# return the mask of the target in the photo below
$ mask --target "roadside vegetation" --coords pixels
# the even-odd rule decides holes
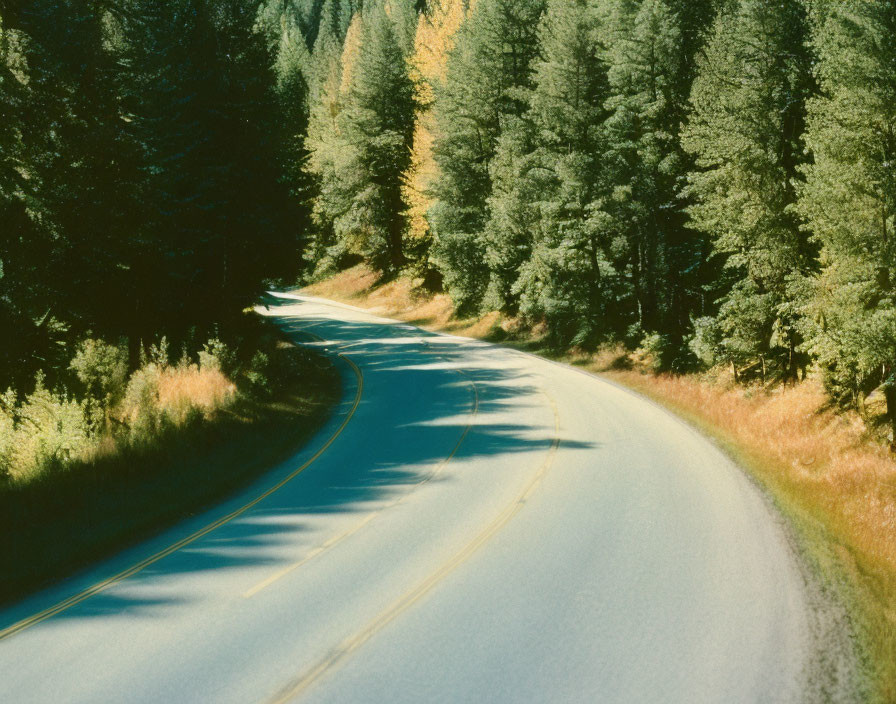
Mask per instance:
[[[19,397],[10,389],[0,399],[0,571],[3,575],[0,601],[10,600],[189,516],[253,479],[287,456],[325,421],[339,394],[339,377],[328,360],[285,341],[274,327],[248,315],[237,334],[208,340],[196,350],[173,354],[164,338],[149,347],[138,370],[128,373],[126,347],[91,338],[81,342],[70,364],[70,384],[49,389],[40,375],[32,391]]]
[[[559,356],[621,348],[616,371],[633,385],[659,374],[650,390],[728,434],[759,459],[765,482],[796,515],[817,518],[856,599],[882,702],[896,701],[892,547],[895,493],[886,446],[896,444],[896,3],[891,0],[325,0],[107,0],[25,0],[0,7],[0,389],[13,388],[0,403],[0,468],[9,486],[38,487],[76,463],[102,465],[182,428],[211,427],[237,409],[265,365],[249,356],[234,371],[215,339],[272,281],[313,283],[325,294],[345,283],[388,313],[457,332],[527,344]],[[802,442],[758,427],[782,408],[779,426],[804,439],[823,426],[812,460]]]
[[[431,330],[443,331],[509,345],[594,372],[632,389],[673,410],[712,437],[758,481],[791,524],[806,558],[824,583],[848,609],[864,660],[863,665],[878,702],[896,701],[896,458],[890,450],[885,400],[872,395],[861,411],[832,404],[816,369],[799,383],[763,382],[758,371],[735,379],[729,365],[719,365],[702,372],[675,374],[662,371],[654,351],[647,347],[606,346],[592,351],[553,345],[542,326],[524,325],[519,319],[496,312],[470,317],[457,316],[449,295],[430,293],[420,287],[422,280],[403,276],[382,281],[377,273],[362,264],[302,289],[307,293],[366,308],[379,315],[401,319]]]
[[[303,162],[304,81],[295,64],[280,54],[280,22],[272,33],[253,2],[206,0],[79,2],[75,0],[27,0],[0,4],[0,601],[13,598],[197,510],[271,465],[323,421],[337,384],[328,363],[286,346],[245,312],[273,282],[296,281],[310,216]],[[298,30],[290,26],[283,39],[287,48]]]

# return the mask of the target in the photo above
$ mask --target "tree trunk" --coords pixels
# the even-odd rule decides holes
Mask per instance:
[[[799,371],[797,361],[797,354],[795,348],[795,343],[792,336],[789,337],[789,353],[787,377],[789,381],[795,385],[799,379]]]
[[[392,267],[392,273],[397,274],[405,262],[403,252],[403,233],[398,223],[393,223],[389,233],[389,245],[390,263]]]

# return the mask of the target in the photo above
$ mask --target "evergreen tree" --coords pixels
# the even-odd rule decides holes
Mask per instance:
[[[276,120],[270,123],[276,140],[274,146],[275,155],[280,165],[282,183],[288,188],[295,204],[293,222],[285,225],[295,233],[295,249],[286,256],[296,261],[301,242],[310,226],[310,211],[315,193],[312,179],[308,169],[308,150],[306,143],[308,128],[308,101],[309,97],[308,76],[311,70],[311,58],[299,28],[293,24],[289,23],[284,26],[277,54],[275,66],[277,111]]]
[[[141,253],[135,277],[144,287],[130,299],[136,309],[131,316],[147,331],[168,330],[174,335],[192,325],[209,325],[225,311],[237,311],[249,303],[259,291],[264,276],[292,276],[297,247],[294,212],[279,172],[272,121],[276,114],[272,58],[261,37],[252,32],[253,16],[249,8],[237,0],[210,5],[203,0],[181,0],[158,7],[153,5],[130,17],[127,28],[129,79],[129,126],[143,150],[143,200],[146,210],[133,247]]]
[[[344,52],[342,43],[327,26],[319,36],[312,58],[312,71],[309,81],[310,113],[306,145],[309,151],[308,170],[314,181],[316,196],[313,208],[313,228],[305,256],[313,274],[319,275],[335,268],[343,262],[344,250],[336,236],[334,222],[348,209],[348,198],[341,182],[342,164],[347,157],[348,148],[341,136],[338,122],[345,96],[342,90],[343,53],[348,55],[360,36],[360,15],[356,15],[346,35]]]
[[[454,45],[454,38],[466,15],[466,0],[434,0],[426,12],[420,14],[415,38],[413,54],[410,61],[417,105],[410,167],[404,178],[404,198],[408,206],[408,242],[425,273],[431,276],[436,270],[429,265],[428,252],[432,238],[427,214],[434,202],[432,191],[439,178],[438,169],[433,151],[433,145],[437,132],[433,110],[435,87],[444,81],[448,54]]]
[[[683,142],[696,156],[698,170],[691,173],[689,192],[696,202],[689,208],[694,225],[709,236],[726,269],[718,285],[723,295],[715,326],[721,355],[735,363],[760,361],[763,371],[769,357],[784,374],[793,378],[801,361],[797,352],[799,342],[793,309],[788,304],[788,280],[813,268],[813,253],[793,211],[796,182],[803,156],[800,140],[805,120],[805,102],[812,89],[805,8],[800,0],[771,3],[756,0],[742,0],[725,9],[717,18],[692,91],[693,108]]]
[[[257,9],[238,0],[179,0],[161,5],[141,0],[105,4],[30,0],[3,9],[0,38],[0,332],[8,342],[0,353],[0,383],[20,382],[33,374],[38,363],[48,371],[64,368],[65,343],[88,333],[114,339],[126,334],[132,341],[132,363],[139,359],[140,343],[163,333],[175,338],[236,313],[253,301],[265,278],[292,277],[306,217],[294,198],[303,189],[282,170],[302,161],[304,47],[289,22],[276,59],[267,49],[265,38],[255,32]]]
[[[814,158],[805,168],[806,180],[798,207],[821,246],[821,272],[819,278],[802,281],[806,297],[803,323],[808,349],[823,368],[833,397],[861,404],[866,394],[881,385],[886,398],[889,418],[896,433],[896,183],[893,167],[896,151],[896,4],[889,0],[858,0],[850,3],[832,3],[815,32],[820,94],[809,102],[809,118],[806,142]]]
[[[351,2],[347,0],[325,0],[321,10],[320,24],[313,45],[315,49],[326,44],[331,40],[341,44],[344,40],[353,12]]]
[[[6,10],[7,21],[0,15],[0,224],[0,340],[0,383],[4,388],[30,380],[36,368],[35,360],[52,361],[53,341],[47,330],[55,296],[44,274],[46,264],[54,258],[54,235],[40,199],[40,181],[33,165],[40,163],[41,155],[50,150],[48,115],[41,107],[42,100],[35,93],[36,85],[31,79],[27,56],[33,52],[27,35],[13,26],[18,17]]]
[[[291,27],[298,31],[303,38],[307,49],[311,50],[323,25],[330,21],[328,15],[335,14],[332,6],[334,0],[264,0],[258,5],[256,27],[265,37],[270,48],[274,48],[279,44],[284,28]]]
[[[16,219],[21,230],[13,233],[14,251],[27,256],[5,267],[10,285],[34,276],[31,284],[44,292],[34,299],[51,301],[41,315],[39,328],[45,331],[49,325],[68,328],[73,335],[91,329],[102,334],[120,334],[125,323],[127,303],[134,286],[127,272],[133,258],[127,239],[137,221],[135,217],[136,144],[127,138],[119,104],[118,68],[113,53],[113,17],[99,6],[34,0],[9,17],[15,21],[20,62],[17,80],[28,85],[19,105],[21,160],[15,168],[22,179],[18,193],[25,207]],[[39,263],[27,274],[28,253],[40,255]],[[31,349],[40,349],[39,334]]]
[[[544,7],[542,0],[478,0],[457,36],[457,44],[449,55],[446,79],[438,91],[435,110],[438,135],[434,148],[441,176],[435,190],[437,201],[430,213],[435,237],[433,259],[442,271],[451,296],[461,308],[470,309],[480,306],[489,278],[482,232],[489,218],[488,200],[492,192],[490,170],[501,132],[508,119],[521,116],[527,108],[526,90],[532,87],[532,62],[537,52],[537,26]]]
[[[347,242],[350,250],[358,253],[379,270],[395,272],[404,264],[404,237],[407,206],[402,195],[402,176],[409,167],[415,108],[413,89],[394,23],[382,5],[376,4],[365,10],[360,44],[355,62],[343,61],[343,84],[348,86],[344,110],[339,115],[338,127],[348,148],[339,176],[351,203],[336,221],[337,236]]]
[[[606,105],[613,112],[607,123],[608,144],[607,163],[615,194],[610,211],[627,252],[624,269],[629,279],[629,292],[625,293],[621,312],[639,331],[661,333],[660,362],[667,367],[678,365],[690,307],[685,274],[701,257],[694,247],[694,235],[686,228],[681,195],[688,163],[680,144],[679,131],[688,96],[687,53],[678,19],[664,0],[645,0],[639,3],[623,0],[615,3],[609,17],[611,44],[608,54],[611,96]]]
[[[587,2],[550,1],[539,31],[540,57],[535,63],[535,85],[526,117],[502,135],[499,146],[489,228],[490,295],[496,304],[513,306],[518,295],[521,312],[532,318],[544,318],[556,340],[584,342],[605,331],[608,295],[612,295],[613,266],[608,259],[609,243],[606,227],[606,180],[600,164],[605,147],[604,122],[606,118],[607,70],[599,40],[601,25],[593,8]]]
[[[419,15],[417,5],[417,0],[384,0],[386,13],[392,21],[394,27],[395,39],[404,56],[409,56],[413,50]]]

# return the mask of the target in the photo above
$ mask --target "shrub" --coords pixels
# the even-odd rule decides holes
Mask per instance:
[[[144,350],[142,354],[142,366],[146,367],[154,365],[158,368],[163,368],[169,364],[170,360],[169,344],[167,339],[164,335],[157,344],[150,345],[148,349]]]
[[[698,367],[697,360],[689,346],[682,343],[676,343],[670,336],[657,333],[651,333],[644,336],[639,347],[635,353],[654,373],[669,372],[676,374],[686,373],[694,370]]]
[[[649,333],[644,335],[635,353],[640,362],[648,366],[652,371],[658,371],[662,365],[661,361],[664,344],[663,337],[657,333]]]
[[[198,353],[199,361],[199,366],[202,371],[211,370],[218,370],[226,376],[231,377],[237,369],[238,363],[236,352],[220,339],[216,337],[210,339],[204,344],[202,350]]]
[[[0,395],[0,481],[7,479],[11,474],[12,470],[13,452],[15,445],[15,410],[17,403],[15,392],[10,388],[5,394]]]
[[[709,317],[701,317],[693,320],[694,334],[689,344],[690,349],[696,357],[705,367],[710,368],[723,360],[723,354],[722,344],[723,334],[715,318]]]
[[[270,358],[264,352],[258,351],[253,357],[244,375],[250,393],[258,397],[267,397],[271,394],[270,374]]]
[[[132,439],[145,439],[158,431],[161,419],[161,414],[159,398],[159,389],[161,370],[158,365],[151,363],[142,367],[131,376],[126,389],[122,406],[124,419],[130,428]]]
[[[127,384],[128,364],[126,350],[97,339],[86,339],[81,342],[75,355],[70,364],[70,368],[74,371],[89,395],[101,402],[106,408],[119,401]]]
[[[14,446],[11,453],[10,474],[16,479],[39,473],[55,465],[66,464],[83,455],[91,446],[90,424],[83,404],[45,389],[40,378],[35,390],[16,411],[15,428],[13,438]]]

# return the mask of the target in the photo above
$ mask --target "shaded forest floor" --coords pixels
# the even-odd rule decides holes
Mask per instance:
[[[12,601],[150,536],[222,500],[289,457],[325,423],[341,394],[340,376],[329,360],[316,352],[288,343],[271,324],[268,330],[273,364],[286,371],[264,398],[239,395],[236,401],[210,416],[171,426],[148,442],[73,462],[64,472],[48,472],[28,482],[0,484],[0,603]]]
[[[812,378],[796,386],[734,384],[729,372],[720,370],[682,376],[652,374],[648,360],[622,349],[606,349],[595,352],[549,350],[536,330],[526,329],[518,321],[496,313],[468,319],[455,317],[449,296],[422,292],[411,279],[399,278],[379,285],[377,275],[362,265],[305,288],[302,292],[344,302],[430,329],[499,342],[586,369],[634,390],[671,409],[717,441],[764,488],[796,532],[804,554],[826,586],[834,590],[850,612],[866,669],[879,702],[896,702],[896,460],[878,438],[875,417],[830,409],[820,384]]]

